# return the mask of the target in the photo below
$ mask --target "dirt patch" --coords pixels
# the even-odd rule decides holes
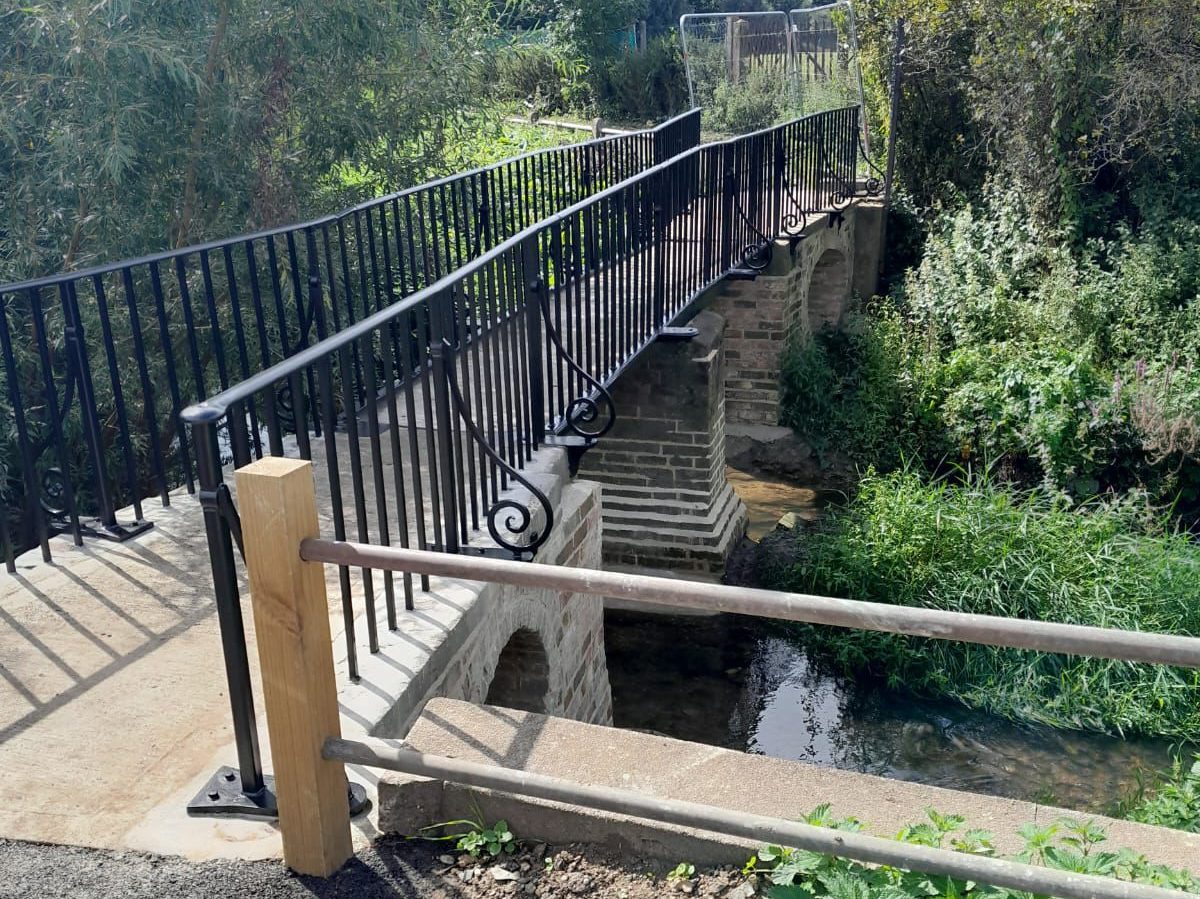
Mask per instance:
[[[700,897],[742,899],[756,894],[754,888],[740,872],[730,867],[705,871],[693,870],[683,861],[684,871],[675,875],[662,862],[619,856],[596,846],[547,847],[540,844],[526,847],[497,861],[482,862],[464,854],[441,854],[434,861],[441,866],[433,872],[443,880],[448,895],[483,899],[505,894],[553,899],[568,899],[575,896],[610,897],[614,899],[647,899],[672,894]]]

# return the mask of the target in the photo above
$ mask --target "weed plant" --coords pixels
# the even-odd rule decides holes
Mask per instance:
[[[846,859],[780,846],[764,846],[748,861],[744,872],[762,877],[768,884],[767,895],[773,899],[906,899],[920,897],[978,897],[982,899],[1012,899],[1031,895],[940,875],[932,875],[885,866],[870,866]],[[1018,831],[1025,843],[1016,860],[1069,872],[1110,877],[1121,880],[1193,892],[1200,886],[1190,873],[1155,864],[1133,850],[1100,848],[1108,834],[1092,822],[1065,819],[1044,825],[1026,824]],[[966,821],[962,816],[941,814],[931,809],[927,811],[928,820],[904,827],[895,838],[903,842],[985,856],[997,856],[990,832],[964,828]],[[856,819],[835,819],[826,804],[815,809],[806,819],[808,824],[848,831],[860,831],[863,825]]]
[[[1147,783],[1141,783],[1136,795],[1116,809],[1120,816],[1143,823],[1200,833],[1200,754],[1196,754],[1189,764],[1178,756],[1169,770],[1159,773]]]

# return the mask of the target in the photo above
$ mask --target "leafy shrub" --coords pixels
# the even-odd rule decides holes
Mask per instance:
[[[597,77],[601,106],[606,114],[623,121],[659,121],[685,110],[689,104],[686,79],[676,37],[666,36],[651,41],[644,52],[636,54],[624,54],[612,61]]]
[[[497,56],[495,64],[497,91],[500,99],[521,101],[529,104],[540,113],[563,113],[586,105],[591,94],[587,81],[588,68],[585,62],[566,53],[560,48],[553,45],[542,46],[524,45],[509,48]]]
[[[745,74],[740,82],[736,84],[724,79],[715,85],[710,103],[704,106],[706,128],[723,134],[744,134],[774,125],[784,113],[786,105],[781,91],[778,73],[765,68],[752,68]]]
[[[1200,564],[1200,547],[1165,527],[1161,518],[1135,497],[1071,506],[1054,494],[999,486],[982,477],[927,483],[911,469],[886,475],[866,474],[857,496],[844,508],[833,510],[818,528],[795,536],[798,561],[788,570],[762,573],[775,587],[863,600],[1017,618],[1176,634],[1200,634],[1200,608],[1193,589]],[[810,645],[824,650],[841,668],[885,677],[891,686],[948,696],[1009,717],[1060,726],[1191,738],[1200,726],[1200,673],[1166,667],[1011,650],[955,642],[808,626],[802,630]]]
[[[1200,224],[1183,221],[1148,222],[1141,231],[1072,251],[1056,231],[1040,225],[1019,196],[993,189],[980,201],[936,217],[921,260],[888,302],[855,326],[859,333],[836,344],[826,335],[788,355],[785,367],[783,419],[801,433],[828,444],[850,447],[856,458],[885,470],[896,466],[902,454],[921,458],[931,468],[943,464],[998,465],[1018,481],[1079,497],[1112,490],[1146,489],[1164,503],[1182,499],[1181,512],[1200,502],[1200,376],[1191,362],[1200,352]]]
[[[514,46],[498,54],[495,60],[495,74],[498,94],[501,99],[523,100],[541,97],[544,101],[561,97],[561,87],[555,56],[548,47],[536,46]]]
[[[992,899],[1007,899],[1030,895],[939,875],[932,875],[886,866],[876,866],[808,851],[778,846],[764,846],[747,863],[743,871],[763,876],[770,885],[767,895],[774,899],[870,899],[875,896],[896,899],[937,896],[952,897],[970,896]],[[1104,850],[1097,848],[1107,837],[1105,831],[1092,822],[1064,819],[1044,825],[1026,824],[1018,832],[1026,843],[1017,860],[1060,870],[1190,891],[1199,885],[1190,873],[1154,863],[1130,849]],[[996,856],[990,832],[976,829],[962,830],[967,821],[961,816],[941,814],[929,808],[926,821],[904,827],[896,837],[901,842],[986,856]],[[848,831],[860,831],[863,825],[856,819],[835,819],[825,804],[806,816],[806,824]]]
[[[1200,833],[1200,755],[1196,755],[1192,764],[1188,768],[1180,758],[1176,758],[1170,770],[1157,776],[1148,788],[1143,788],[1138,799],[1128,807],[1121,809],[1123,817],[1143,823]]]
[[[937,438],[930,430],[936,425],[920,395],[926,386],[920,377],[913,377],[922,365],[895,309],[883,308],[871,316],[851,313],[841,331],[826,327],[814,335],[789,343],[781,359],[782,423],[791,427],[820,454],[834,447],[865,467],[870,464],[889,469],[900,464],[904,456],[923,449],[921,434],[928,442]]]

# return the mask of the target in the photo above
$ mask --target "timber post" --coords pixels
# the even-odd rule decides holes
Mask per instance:
[[[302,561],[299,551],[301,540],[319,536],[312,462],[268,456],[237,471],[237,486],[269,738],[271,747],[285,864],[299,873],[325,877],[339,869],[352,854],[347,783],[343,764],[322,758],[322,746],[328,737],[341,737],[324,570],[322,564]]]

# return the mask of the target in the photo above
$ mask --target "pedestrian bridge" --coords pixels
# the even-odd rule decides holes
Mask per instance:
[[[863,176],[858,110],[848,107],[719,143],[701,144],[696,110],[652,130],[532,154],[393,195],[317,221],[1,288],[0,341],[13,439],[9,514],[0,520],[8,572],[0,601],[0,835],[176,851],[191,840],[232,851],[276,837],[266,825],[205,817],[275,813],[261,730],[253,622],[243,611],[247,589],[235,471],[268,456],[312,460],[321,534],[340,540],[594,568],[654,570],[713,580],[745,526],[745,511],[723,477],[725,431],[777,421],[779,355],[788,338],[839,320],[849,296],[873,292],[881,220],[877,181]],[[343,734],[402,736],[431,696],[471,700],[602,724],[611,722],[600,597],[343,566],[326,567]],[[98,794],[111,798],[84,822],[74,812]]]

